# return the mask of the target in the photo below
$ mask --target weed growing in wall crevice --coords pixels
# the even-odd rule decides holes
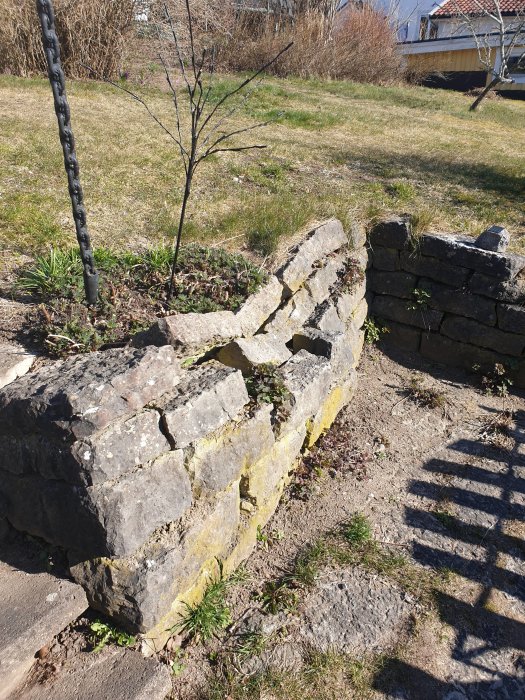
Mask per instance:
[[[90,625],[90,631],[92,632],[91,641],[93,645],[93,653],[99,652],[109,644],[115,644],[120,647],[128,647],[134,645],[136,641],[135,637],[111,625],[100,620],[97,620]]]
[[[371,316],[364,320],[363,327],[365,334],[365,342],[368,344],[375,344],[379,342],[382,335],[389,332],[389,329]]]
[[[273,404],[272,419],[275,425],[285,420],[289,414],[292,398],[291,394],[285,384],[282,372],[279,368],[271,364],[261,364],[252,368],[251,372],[245,379],[248,394],[252,400],[254,405],[267,404]]]

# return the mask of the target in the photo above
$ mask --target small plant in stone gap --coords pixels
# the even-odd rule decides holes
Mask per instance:
[[[108,644],[113,643],[121,647],[126,647],[134,645],[136,641],[135,637],[100,620],[97,620],[90,625],[90,629],[93,634],[91,638],[93,645],[93,652],[99,652]]]
[[[389,332],[388,328],[379,324],[376,319],[371,316],[364,320],[363,327],[365,334],[365,342],[368,344],[375,344],[380,341],[381,335]]]
[[[509,378],[507,368],[502,364],[496,363],[493,369],[481,377],[481,386],[484,393],[488,395],[492,395],[500,397],[504,397],[508,396],[509,390],[513,383],[513,381]],[[480,371],[480,365],[474,365],[472,369],[476,372]]]
[[[425,290],[417,288],[413,290],[413,300],[407,304],[407,309],[412,310],[427,309],[429,306],[429,300],[431,299],[431,295]]]
[[[231,624],[231,616],[229,608],[226,603],[226,592],[232,581],[224,576],[223,563],[217,559],[218,573],[216,578],[211,580],[206,589],[201,601],[195,605],[185,604],[186,612],[179,624],[174,626],[171,631],[186,633],[197,640],[206,641]]]
[[[247,390],[251,399],[257,403],[270,404],[274,404],[274,417],[277,422],[284,420],[288,414],[291,395],[284,382],[284,378],[280,369],[274,365],[270,364],[263,364],[253,367],[252,371],[245,379]]]

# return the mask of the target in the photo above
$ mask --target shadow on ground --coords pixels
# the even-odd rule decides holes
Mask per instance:
[[[405,521],[414,534],[412,555],[419,564],[438,570],[448,569],[471,584],[474,597],[466,600],[459,589],[452,594],[437,593],[435,603],[440,618],[453,632],[449,681],[435,677],[429,672],[398,658],[389,659],[375,678],[373,687],[390,698],[409,700],[507,700],[525,699],[525,626],[524,621],[525,581],[525,526],[525,409],[515,413],[514,427],[509,431],[508,448],[496,447],[474,440],[461,439],[448,446],[447,453],[457,454],[457,460],[431,458],[424,466],[425,477],[411,482],[410,492],[421,499],[423,508],[405,508]]]

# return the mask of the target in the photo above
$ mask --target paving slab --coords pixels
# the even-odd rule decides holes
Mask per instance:
[[[9,344],[0,344],[0,388],[1,388],[21,377],[27,373],[31,367],[35,359],[35,355],[28,352],[21,346]]]
[[[53,698],[57,700],[164,700],[171,690],[171,680],[168,667],[159,663],[154,659],[146,659],[140,652],[116,647],[107,647],[99,652],[83,652],[68,659],[55,676],[42,683],[26,689],[14,696],[13,700],[46,700]]]
[[[0,551],[0,676],[0,699],[8,698],[10,694],[22,679],[33,663],[35,653],[88,607],[87,599],[82,588],[71,581],[59,578],[41,570],[42,562],[37,552],[23,551],[17,546],[3,545]]]

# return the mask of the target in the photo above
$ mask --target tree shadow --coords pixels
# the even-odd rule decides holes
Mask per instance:
[[[405,508],[405,522],[414,533],[412,555],[419,564],[437,570],[449,569],[467,582],[467,600],[460,589],[435,592],[435,605],[440,620],[452,629],[451,659],[455,662],[446,681],[403,659],[390,657],[374,678],[373,687],[393,698],[408,700],[438,699],[455,700],[512,700],[525,697],[525,623],[516,618],[516,607],[522,612],[525,599],[525,544],[521,525],[525,520],[525,410],[515,413],[515,428],[511,433],[514,443],[507,449],[494,447],[475,440],[459,439],[447,447],[458,453],[458,460],[432,458],[424,465],[422,478],[411,481],[409,492],[416,496],[418,505]],[[465,668],[461,678],[454,678],[455,669]],[[482,457],[484,461],[481,465],[471,463],[473,458]]]
[[[515,175],[503,168],[494,167],[482,162],[478,163],[455,161],[447,154],[441,158],[435,154],[430,155],[403,153],[392,153],[379,148],[367,147],[366,155],[357,162],[355,152],[349,152],[347,156],[338,149],[328,148],[328,156],[337,163],[347,163],[352,169],[361,172],[368,177],[393,179],[398,178],[406,178],[408,173],[412,179],[429,183],[439,181],[449,186],[461,187],[471,190],[475,188],[493,196],[498,195],[507,200],[521,204],[525,195],[525,178],[521,175]]]

